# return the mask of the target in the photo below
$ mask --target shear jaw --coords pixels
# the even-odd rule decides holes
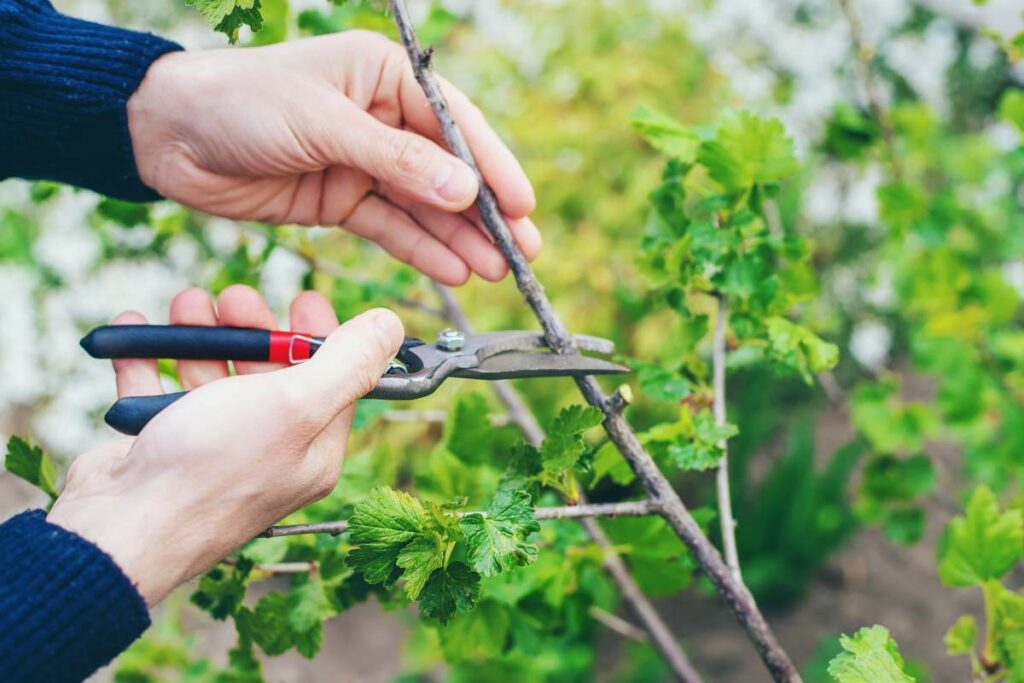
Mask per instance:
[[[419,398],[432,394],[448,376],[486,379],[492,373],[486,369],[487,361],[505,355],[516,357],[516,362],[493,373],[496,378],[551,376],[571,376],[628,372],[629,369],[603,360],[572,356],[562,356],[540,350],[547,348],[543,335],[537,332],[512,331],[467,335],[461,349],[446,350],[442,344],[432,345],[420,343],[403,348],[398,358],[408,366],[420,368],[414,372],[385,375],[366,398],[393,400],[405,400]],[[574,338],[582,351],[609,353],[614,352],[614,344],[606,339],[581,335]]]

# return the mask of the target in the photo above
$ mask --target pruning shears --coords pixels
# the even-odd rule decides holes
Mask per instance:
[[[502,331],[470,335],[449,328],[438,334],[436,343],[429,344],[413,337],[404,340],[397,355],[375,388],[364,399],[409,400],[431,395],[448,377],[488,380],[561,376],[579,376],[625,373],[630,369],[606,360],[580,355],[564,355],[550,352],[541,333],[526,331]],[[81,345],[92,358],[117,359],[128,358],[275,362],[293,365],[306,361],[314,355],[326,339],[296,332],[231,327],[172,325],[115,325],[96,328],[81,340]],[[151,419],[188,392],[178,392],[161,395],[124,397],[117,401],[105,415],[106,423],[123,434],[137,435]],[[574,338],[581,351],[608,354],[614,352],[614,344],[608,339],[581,335]]]

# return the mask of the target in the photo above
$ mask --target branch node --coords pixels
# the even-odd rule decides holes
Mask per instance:
[[[430,46],[424,50],[420,51],[418,59],[419,65],[421,69],[426,69],[431,67],[434,51],[434,47]]]
[[[607,414],[620,414],[633,400],[633,396],[631,388],[628,385],[624,384],[618,387],[612,395],[607,398],[604,404],[604,412]]]

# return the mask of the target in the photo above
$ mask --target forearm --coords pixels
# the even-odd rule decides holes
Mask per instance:
[[[137,88],[150,64],[163,54],[181,47],[155,36],[77,20],[57,13],[47,0],[0,0],[0,178],[11,177],[58,180],[116,197],[140,202],[158,197],[138,178],[127,123],[126,102]]]
[[[59,682],[83,680],[122,651],[149,626],[149,618],[145,603],[131,582],[105,552],[79,536],[47,522],[41,510],[20,514],[0,525],[0,647],[0,669],[6,682],[39,681]]]

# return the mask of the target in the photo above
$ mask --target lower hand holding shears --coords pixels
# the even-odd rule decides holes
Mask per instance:
[[[189,395],[160,413],[138,438],[124,438],[80,456],[71,467],[64,491],[49,514],[50,520],[87,538],[106,551],[137,585],[149,605],[157,604],[174,586],[204,571],[246,541],[285,516],[330,492],[338,480],[351,426],[354,402],[376,384],[404,339],[401,321],[389,310],[373,309],[341,325],[326,298],[308,291],[295,299],[290,310],[290,327],[328,338],[310,362],[290,367],[271,363],[236,362],[237,376],[229,377],[226,363],[215,361],[180,361],[179,374]],[[222,292],[215,308],[207,293],[187,289],[172,302],[171,323],[178,324],[272,328],[274,319],[261,297],[251,288],[236,286]],[[122,359],[114,361],[119,397],[163,393],[155,360]],[[119,324],[145,324],[145,319],[137,313],[124,313],[115,322]]]

